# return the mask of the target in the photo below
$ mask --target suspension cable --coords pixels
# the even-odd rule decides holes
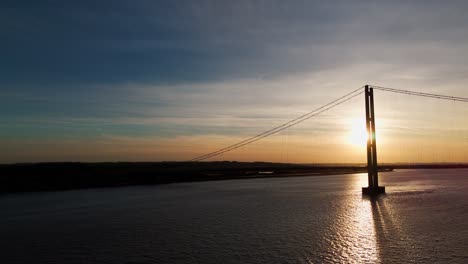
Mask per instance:
[[[462,102],[468,102],[468,98],[464,97],[460,97],[444,95],[428,93],[405,90],[386,87],[370,85],[370,87],[375,88],[373,89],[389,92],[398,93],[417,96],[433,98],[445,100],[457,101]]]
[[[364,87],[360,87],[314,110],[291,120],[279,126],[275,127],[257,135],[229,146],[206,154],[192,159],[189,161],[201,161],[224,153],[241,147],[255,142],[259,140],[269,136],[275,134],[288,128],[303,122],[309,119],[335,107],[354,98],[359,95],[363,93],[363,91],[356,93]]]

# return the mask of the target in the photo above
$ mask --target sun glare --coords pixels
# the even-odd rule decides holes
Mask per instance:
[[[348,143],[354,146],[361,147],[366,146],[368,137],[368,134],[366,130],[365,120],[363,119],[353,119],[351,123],[350,122],[350,126],[347,139]]]

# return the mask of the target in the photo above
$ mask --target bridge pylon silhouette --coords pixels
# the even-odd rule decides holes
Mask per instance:
[[[354,90],[334,100],[319,107],[314,110],[274,127],[256,135],[231,145],[225,147],[194,158],[187,162],[197,162],[205,160],[239,148],[256,142],[264,138],[271,136],[291,127],[299,124],[333,108],[334,108],[364,93],[365,95],[366,119],[366,125],[368,137],[367,142],[367,158],[368,180],[368,187],[363,187],[361,192],[365,195],[376,195],[385,193],[385,186],[379,186],[378,179],[378,174],[377,151],[374,103],[373,90],[430,98],[468,103],[468,97],[462,97],[420,92],[372,85],[364,85],[365,91],[363,92],[361,87]]]
[[[363,187],[361,192],[365,195],[376,195],[380,194],[385,193],[385,187],[378,184],[378,171],[377,154],[377,150],[375,128],[375,117],[374,104],[373,89],[369,85],[365,85],[365,89],[366,129],[368,134],[367,145],[367,158],[368,180],[368,187]]]

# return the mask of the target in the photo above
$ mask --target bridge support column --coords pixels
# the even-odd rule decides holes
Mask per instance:
[[[367,85],[365,87],[365,96],[366,118],[366,129],[368,133],[367,148],[367,158],[368,180],[368,187],[362,187],[362,193],[366,195],[377,195],[385,192],[385,186],[378,186],[378,174],[377,153],[376,144],[375,125],[374,102],[373,93],[373,89]]]

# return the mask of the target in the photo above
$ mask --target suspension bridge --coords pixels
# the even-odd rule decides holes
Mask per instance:
[[[260,140],[271,136],[321,114],[329,110],[349,101],[354,98],[364,94],[365,100],[365,115],[367,138],[367,164],[368,186],[361,189],[364,195],[377,195],[385,192],[385,186],[379,186],[378,173],[377,147],[374,96],[374,90],[385,92],[396,93],[412,96],[424,97],[451,101],[468,103],[468,98],[430,93],[419,92],[373,85],[364,85],[326,104],[296,118],[258,134],[236,143],[191,159],[190,162],[202,161],[251,144]]]

